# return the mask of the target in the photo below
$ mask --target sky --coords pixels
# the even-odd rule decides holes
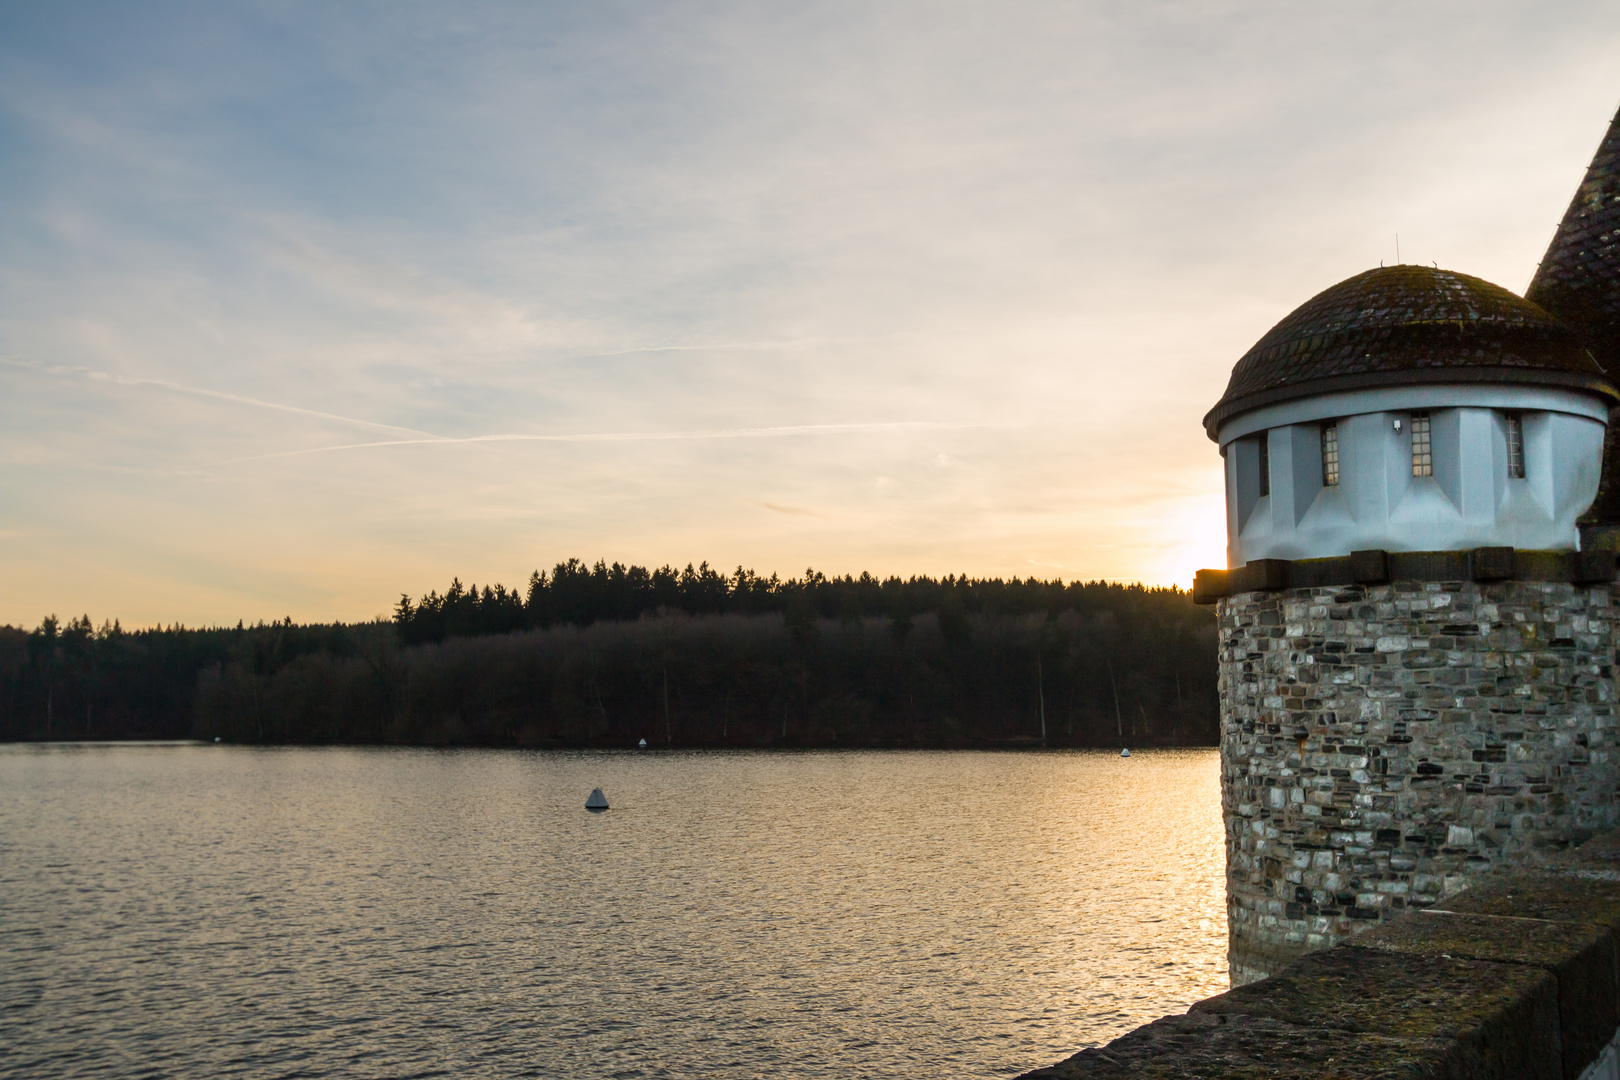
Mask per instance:
[[[802,572],[1095,578],[1188,586],[1196,569],[1225,564],[1220,458],[1200,425],[1242,353],[1291,309],[1336,282],[1398,255],[1524,290],[1620,98],[1620,7],[1610,2],[932,2],[146,3],[0,0],[0,622],[32,628],[48,612],[139,625],[366,619],[449,581],[515,584],[565,558]]]

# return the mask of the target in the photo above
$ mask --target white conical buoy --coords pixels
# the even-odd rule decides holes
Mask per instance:
[[[1130,757],[1130,750],[1127,748],[1122,748],[1120,756],[1123,758],[1127,758]]]
[[[593,789],[586,801],[585,806],[589,811],[599,812],[609,810],[609,804],[602,790],[600,787]]]
[[[648,745],[646,738],[641,738],[638,745],[640,749],[647,749]]]

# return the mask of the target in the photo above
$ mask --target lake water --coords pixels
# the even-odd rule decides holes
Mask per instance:
[[[24,1076],[329,1077],[965,1077],[1009,1075],[1045,1065],[1227,987],[1217,752],[1068,752],[587,753],[151,746],[84,747],[0,746],[0,1074]],[[600,784],[614,804],[606,814],[586,813],[583,799]]]

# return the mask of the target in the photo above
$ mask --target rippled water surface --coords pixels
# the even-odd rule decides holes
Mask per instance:
[[[1216,752],[1050,753],[901,752],[600,754],[472,751],[0,746],[0,1072],[27,1077],[172,1076],[966,1077],[1008,1075],[1043,1065],[1227,987]],[[582,801],[599,784],[614,809],[590,815]]]

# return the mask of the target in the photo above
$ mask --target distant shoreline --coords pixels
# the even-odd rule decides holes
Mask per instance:
[[[694,751],[711,752],[807,751],[978,752],[994,751],[1011,753],[1074,751],[1118,753],[1119,745],[1064,744],[1039,745],[1039,741],[1017,739],[946,745],[829,743],[825,744],[650,744],[646,747],[620,744],[549,744],[527,745],[500,743],[279,742],[269,743],[214,741],[203,739],[131,739],[52,740],[0,739],[0,745],[72,748],[205,747],[274,749],[278,748],[421,749],[446,750],[468,749],[571,752],[594,751],[633,754],[653,754]],[[1132,754],[1156,750],[1217,749],[1218,742],[1132,744]]]
[[[1219,730],[1215,619],[1185,592],[1100,583],[830,580],[753,585],[695,571],[689,584],[693,611],[663,606],[628,617],[607,617],[634,608],[612,602],[615,575],[561,569],[530,604],[509,591],[460,589],[402,608],[395,622],[299,625],[287,620],[253,626],[125,631],[117,625],[48,618],[34,632],[0,626],[0,741],[223,739],[229,743],[558,747],[664,746],[669,747],[1106,747],[1216,744]],[[568,613],[569,588],[603,588]],[[725,608],[770,602],[783,610],[702,610],[700,601]]]

